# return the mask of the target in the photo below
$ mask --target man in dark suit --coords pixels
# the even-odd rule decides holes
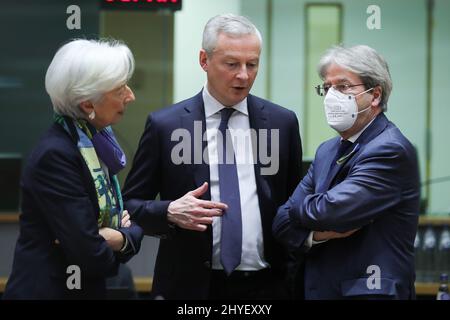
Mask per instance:
[[[271,232],[272,221],[278,207],[286,201],[300,180],[301,158],[302,152],[297,118],[293,112],[249,94],[258,70],[261,47],[261,36],[255,26],[244,17],[228,14],[214,17],[206,24],[199,60],[201,67],[207,74],[207,82],[202,91],[191,98],[153,113],[149,117],[131,170],[124,187],[125,205],[135,221],[143,227],[147,235],[157,236],[161,238],[156,262],[152,292],[155,297],[168,299],[287,298],[285,275],[287,258],[281,247],[275,242]]]
[[[320,145],[307,174],[288,201],[280,208],[274,221],[273,230],[276,237],[299,252],[306,250],[304,279],[305,283],[304,295],[308,299],[339,299],[354,298],[409,299],[415,297],[414,282],[414,241],[417,228],[420,195],[418,167],[415,149],[394,124],[388,120],[384,113],[392,86],[388,67],[384,59],[372,48],[365,46],[357,46],[349,48],[337,47],[328,51],[320,61],[319,69],[324,85],[317,87],[318,93],[326,96],[324,102],[328,124],[338,131],[340,136],[329,140]]]

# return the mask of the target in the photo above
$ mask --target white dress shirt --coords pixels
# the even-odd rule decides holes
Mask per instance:
[[[233,139],[233,148],[235,153],[237,172],[239,183],[240,198],[242,218],[242,248],[241,263],[235,270],[248,271],[254,271],[269,267],[269,265],[264,258],[264,253],[262,225],[257,191],[254,167],[250,129],[250,125],[247,104],[247,99],[231,107],[236,110],[229,119],[228,126],[231,135]],[[218,154],[216,137],[221,119],[221,115],[220,111],[225,107],[210,94],[207,89],[207,85],[205,85],[202,94],[205,108],[206,128],[210,173],[210,189],[212,201],[220,201],[219,177],[218,168]],[[212,269],[217,270],[224,270],[220,260],[221,217],[214,217],[212,226],[213,236]]]

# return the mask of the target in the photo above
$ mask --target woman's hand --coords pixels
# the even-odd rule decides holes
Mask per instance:
[[[121,227],[126,228],[127,228],[131,226],[131,223],[130,216],[127,210],[124,210],[122,215],[121,226]]]
[[[124,237],[120,231],[111,228],[105,227],[99,229],[99,233],[105,240],[110,248],[114,251],[120,251],[122,248],[124,244]]]

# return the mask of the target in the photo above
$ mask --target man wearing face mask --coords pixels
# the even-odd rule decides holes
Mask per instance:
[[[280,207],[273,224],[273,233],[278,240],[304,256],[304,294],[306,299],[410,299],[415,298],[414,279],[414,240],[417,229],[420,195],[418,165],[415,149],[399,130],[385,115],[392,84],[387,63],[375,50],[367,46],[360,45],[349,48],[333,47],[321,58],[318,69],[324,84],[316,87],[319,95],[324,96],[324,107],[327,121],[340,135],[323,143],[319,147],[307,174],[286,203]]]

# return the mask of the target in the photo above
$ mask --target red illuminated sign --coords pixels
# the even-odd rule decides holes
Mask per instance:
[[[103,10],[158,10],[162,9],[177,10],[181,10],[182,0],[100,0],[101,8]]]

